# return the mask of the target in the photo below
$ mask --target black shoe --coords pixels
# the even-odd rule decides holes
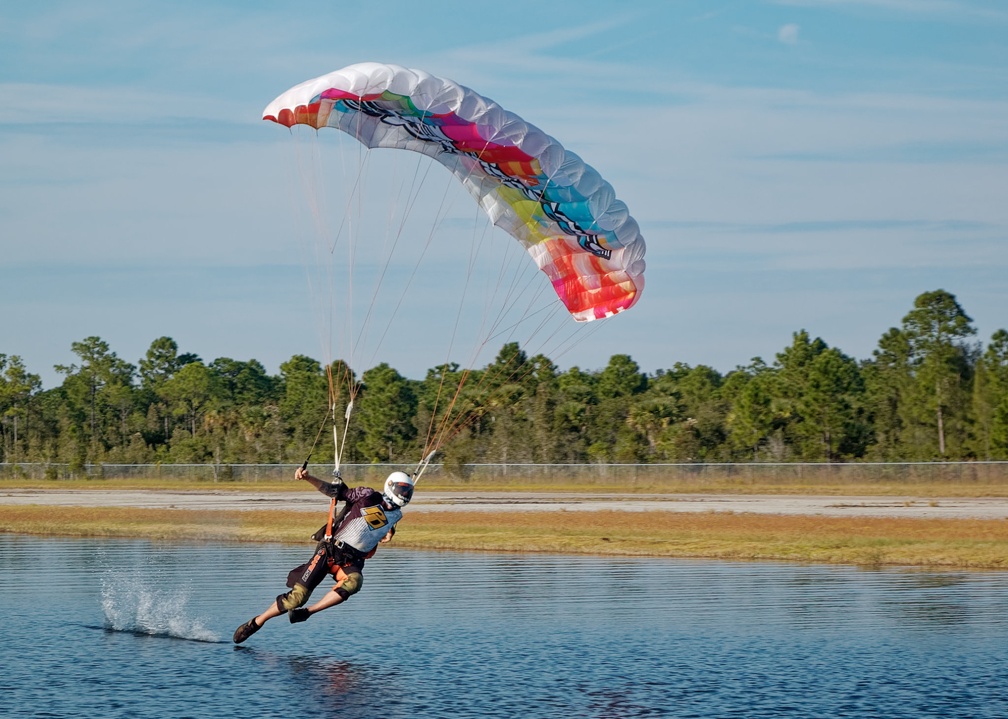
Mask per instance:
[[[311,613],[305,608],[295,608],[289,612],[289,619],[292,624],[306,621],[310,617]]]
[[[256,618],[254,617],[246,623],[240,626],[235,632],[233,638],[233,642],[237,644],[242,643],[262,627],[256,623]]]

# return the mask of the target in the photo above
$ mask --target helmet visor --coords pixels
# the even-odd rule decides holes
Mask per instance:
[[[390,485],[389,490],[391,494],[401,499],[404,504],[410,501],[413,495],[414,489],[412,484],[405,482],[395,482]]]

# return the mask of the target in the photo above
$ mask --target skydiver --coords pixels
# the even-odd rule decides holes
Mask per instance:
[[[395,526],[402,516],[402,510],[413,496],[414,479],[402,472],[392,472],[386,480],[383,493],[364,486],[348,488],[338,476],[332,484],[311,476],[303,466],[295,471],[295,479],[308,481],[324,494],[346,504],[338,516],[312,536],[319,540],[313,559],[289,572],[287,583],[291,590],[281,595],[263,612],[236,629],[233,638],[234,643],[240,644],[257,631],[270,619],[288,613],[291,624],[306,621],[312,614],[341,603],[360,590],[363,581],[362,574],[364,562],[374,554],[378,544],[390,541],[395,532]],[[310,607],[304,607],[312,592],[328,573],[337,581],[332,590]],[[331,536],[324,535],[331,530]]]

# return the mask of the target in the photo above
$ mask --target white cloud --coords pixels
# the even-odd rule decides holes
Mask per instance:
[[[778,29],[777,36],[778,39],[781,43],[789,45],[796,45],[799,40],[799,25],[791,23],[782,26]]]

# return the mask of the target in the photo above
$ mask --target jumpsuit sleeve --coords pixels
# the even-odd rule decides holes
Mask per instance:
[[[346,485],[342,481],[334,483],[322,482],[322,486],[317,489],[325,495],[339,500],[345,500],[346,496]]]

